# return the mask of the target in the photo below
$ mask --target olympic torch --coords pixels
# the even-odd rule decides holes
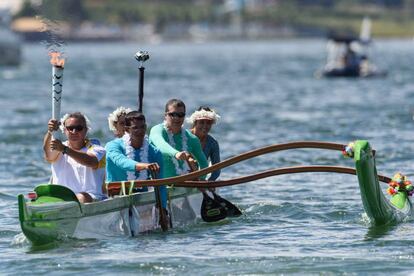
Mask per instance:
[[[52,119],[59,120],[60,118],[61,101],[63,84],[63,72],[65,60],[61,55],[61,53],[53,51],[48,54],[51,56],[50,62],[52,65]],[[59,139],[61,136],[59,131],[54,136]]]

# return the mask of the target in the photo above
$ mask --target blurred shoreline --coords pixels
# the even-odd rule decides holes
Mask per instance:
[[[41,22],[33,22],[37,19],[27,19],[12,23],[12,30],[21,36],[24,41],[56,41],[97,42],[111,42],[124,41],[154,43],[160,43],[164,41],[186,41],[200,43],[210,41],[253,40],[265,40],[299,38],[326,38],[328,34],[327,32],[317,28],[296,28],[292,26],[269,27],[261,24],[230,25],[215,25],[198,23],[190,24],[170,24],[161,32],[157,32],[154,25],[146,23],[139,23],[126,26],[109,25],[86,22],[74,27],[64,23],[53,23],[57,25],[51,27]],[[396,39],[400,38],[407,39],[412,39],[412,36],[388,36],[379,38],[386,39]]]

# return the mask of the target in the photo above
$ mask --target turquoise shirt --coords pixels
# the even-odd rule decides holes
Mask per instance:
[[[173,135],[173,137],[175,144],[175,148],[171,146],[168,142],[169,140],[167,131],[164,127],[163,123],[155,126],[151,129],[149,138],[151,143],[157,147],[161,151],[163,159],[163,173],[164,177],[170,177],[177,176],[177,173],[175,169],[175,166],[172,160],[178,152],[183,151],[182,142],[181,132]],[[206,157],[203,152],[201,146],[199,139],[195,136],[189,131],[185,129],[185,133],[187,140],[187,151],[192,154],[197,161],[201,169],[206,168],[208,164]],[[183,165],[183,160],[178,160],[181,169]],[[202,179],[206,179],[203,175]]]
[[[215,138],[208,134],[207,137],[205,145],[203,149],[203,151],[208,160],[210,160],[212,165],[213,165],[220,162],[220,153],[219,144]],[[209,181],[215,181],[219,176],[221,172],[220,170],[215,170],[217,171],[212,172],[208,180]]]
[[[105,148],[106,150],[106,181],[109,182],[120,181],[124,181],[128,180],[127,171],[135,172],[136,177],[137,175],[138,177],[140,172],[135,171],[135,167],[138,162],[141,162],[140,157],[141,148],[134,150],[134,160],[130,159],[126,154],[126,149],[122,138],[117,138],[107,143]],[[153,145],[149,144],[148,153],[148,163],[157,163],[160,167],[160,171],[157,177],[159,178],[163,178],[163,159],[160,151],[156,148]],[[165,186],[160,186],[161,198],[163,207],[166,208],[167,192]],[[144,189],[144,191],[148,189]]]

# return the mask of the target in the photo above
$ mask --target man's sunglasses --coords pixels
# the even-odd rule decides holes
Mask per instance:
[[[185,115],[185,112],[171,112],[167,113],[167,115],[174,118],[176,117],[181,118],[185,117],[186,113]]]
[[[76,130],[78,132],[82,131],[84,128],[84,126],[80,125],[76,125],[72,126],[66,126],[66,128],[67,130],[73,132],[71,131]]]

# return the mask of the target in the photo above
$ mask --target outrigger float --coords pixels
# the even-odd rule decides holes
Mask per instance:
[[[399,180],[394,181],[387,177],[378,175],[375,164],[375,154],[367,141],[357,141],[349,145],[321,142],[294,142],[269,146],[241,154],[204,169],[180,176],[169,178],[154,180],[119,182],[108,183],[106,187],[109,199],[97,202],[83,204],[78,201],[74,193],[65,187],[58,185],[41,184],[34,189],[36,196],[29,199],[22,194],[18,195],[19,218],[21,227],[24,234],[34,245],[41,245],[68,238],[98,238],[121,235],[132,236],[144,232],[159,230],[160,226],[154,191],[139,193],[134,193],[134,188],[148,186],[172,185],[168,188],[168,208],[170,228],[180,227],[200,221],[200,212],[203,196],[198,188],[215,187],[222,187],[244,183],[267,177],[285,174],[313,172],[331,172],[357,175],[364,209],[374,225],[382,225],[403,222],[412,216],[412,206],[404,185],[395,185]],[[356,168],[332,166],[299,166],[274,169],[238,178],[212,182],[191,180],[211,172],[257,156],[274,152],[300,148],[310,148],[342,151],[344,154],[354,158]],[[394,194],[390,200],[384,195],[380,186],[379,182],[393,183]],[[211,212],[217,211],[212,208]]]

